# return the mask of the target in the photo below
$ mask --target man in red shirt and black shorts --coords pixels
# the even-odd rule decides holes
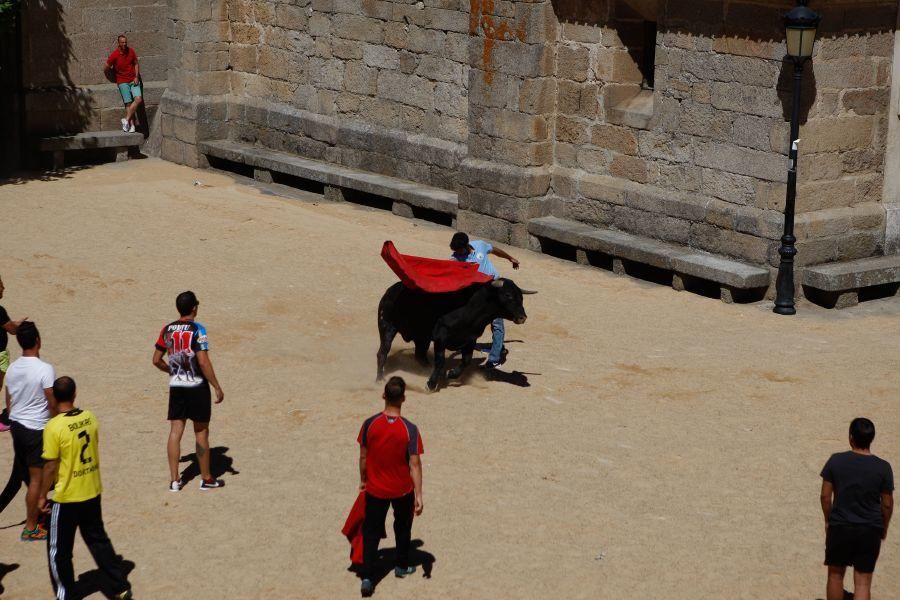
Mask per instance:
[[[374,568],[379,544],[389,506],[393,506],[396,559],[395,576],[402,578],[413,573],[416,568],[408,566],[413,514],[420,515],[424,507],[422,488],[422,467],[420,457],[424,450],[420,433],[417,426],[401,416],[401,407],[405,399],[405,381],[397,376],[389,378],[384,389],[385,410],[365,420],[356,441],[360,444],[360,489],[366,492],[365,517],[363,528],[363,564],[361,594],[366,598],[374,592]]]
[[[114,78],[126,108],[126,116],[122,120],[122,131],[135,133],[135,114],[142,101],[142,92],[140,82],[140,70],[137,55],[133,48],[129,47],[126,35],[119,35],[117,41],[118,46],[108,57],[104,71],[107,77]]]

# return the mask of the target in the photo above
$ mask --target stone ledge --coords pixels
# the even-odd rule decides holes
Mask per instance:
[[[900,256],[894,255],[868,258],[842,262],[825,264],[807,267],[802,270],[801,279],[807,298],[817,303],[830,308],[845,308],[858,304],[860,290],[880,286],[891,287],[894,294],[900,286]]]
[[[129,133],[121,131],[101,131],[97,132],[85,132],[72,135],[45,137],[39,140],[40,151],[77,150],[100,148],[113,148],[142,145],[144,138],[142,133]]]
[[[672,285],[677,289],[686,289],[684,277],[713,282],[722,286],[720,292],[723,300],[731,301],[742,292],[762,292],[770,285],[770,272],[765,269],[680,246],[609,229],[602,229],[552,216],[533,219],[528,222],[528,231],[533,236],[552,240],[584,251],[600,253],[611,257],[613,270],[618,273],[626,272],[620,261],[625,260],[674,273]]]
[[[335,188],[344,188],[392,199],[413,206],[449,215],[455,218],[458,204],[456,193],[415,183],[401,179],[345,167],[328,162],[306,159],[285,153],[266,149],[228,140],[212,140],[198,143],[200,152],[205,155],[251,166],[256,169],[287,174],[304,179],[316,181]]]

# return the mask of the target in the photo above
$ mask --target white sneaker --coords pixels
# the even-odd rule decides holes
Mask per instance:
[[[135,125],[132,123],[129,128],[128,131],[130,133],[135,133]]]
[[[171,481],[170,484],[169,491],[172,492],[180,492],[182,488],[182,484],[181,481]]]
[[[122,131],[127,133],[129,129],[129,125],[128,120],[123,118],[121,121]]]

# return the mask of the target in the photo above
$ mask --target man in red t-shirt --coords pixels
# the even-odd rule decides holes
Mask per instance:
[[[126,132],[135,132],[136,112],[142,101],[142,94],[140,82],[140,70],[136,51],[128,46],[126,35],[120,35],[117,40],[118,46],[108,57],[104,71],[108,78],[114,77],[126,108],[126,117],[122,119],[122,130]]]
[[[389,378],[384,389],[385,410],[365,420],[356,441],[360,444],[360,489],[365,491],[365,518],[363,526],[363,564],[361,594],[365,597],[371,596],[374,590],[374,568],[379,544],[389,506],[393,506],[396,547],[396,559],[395,576],[402,578],[414,572],[416,568],[409,566],[409,552],[413,514],[420,515],[424,507],[422,488],[422,467],[420,457],[424,450],[418,427],[401,416],[401,407],[405,399],[405,381],[397,376]]]

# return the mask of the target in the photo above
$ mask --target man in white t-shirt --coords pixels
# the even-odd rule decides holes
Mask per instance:
[[[26,525],[20,537],[21,541],[36,541],[46,539],[47,531],[38,524],[39,510],[38,505],[44,461],[42,457],[43,445],[43,430],[46,424],[55,413],[55,402],[52,391],[55,375],[53,367],[40,359],[41,338],[34,322],[26,321],[18,326],[16,334],[17,340],[22,349],[22,356],[11,364],[6,374],[6,402],[10,417],[16,467],[27,470],[29,477],[26,499]]]

